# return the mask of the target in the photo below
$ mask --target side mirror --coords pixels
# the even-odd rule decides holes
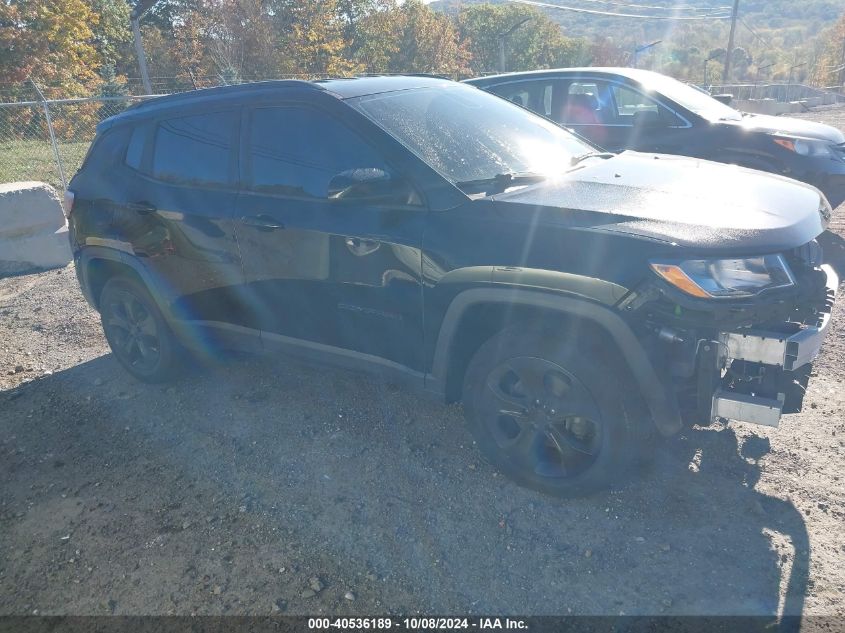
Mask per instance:
[[[714,99],[726,105],[730,105],[733,99],[733,95],[728,93],[721,94],[711,95]]]
[[[407,189],[402,182],[383,169],[377,168],[358,168],[341,172],[332,177],[328,185],[328,198],[346,200],[364,200],[372,202],[384,202],[397,201]]]

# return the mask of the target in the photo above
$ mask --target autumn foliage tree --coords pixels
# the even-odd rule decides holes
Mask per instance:
[[[499,70],[500,35],[524,20],[508,37],[505,46],[506,68],[512,71],[578,65],[629,65],[635,44],[663,38],[664,43],[639,59],[640,66],[665,71],[680,78],[700,80],[707,51],[725,43],[725,23],[673,24],[668,35],[656,24],[632,24],[632,29],[598,28],[602,21],[591,16],[591,30],[584,31],[583,16],[567,16],[518,3],[442,0],[429,4],[419,0],[158,0],[142,19],[142,35],[155,92],[286,76],[333,76],[366,73],[427,72],[459,77]],[[132,92],[141,88],[129,24],[131,0],[0,0],[0,82],[13,85],[31,77],[57,96],[113,94],[124,85]],[[802,29],[740,29],[734,66],[735,79],[786,79],[799,49],[813,52],[800,72],[811,71],[817,84],[843,83],[845,73],[835,70],[844,63],[845,23],[842,19],[811,44],[803,41]],[[588,38],[570,36],[572,25],[579,25]],[[761,76],[760,65],[769,69]]]
[[[282,15],[288,22],[289,28],[282,32],[282,40],[286,59],[291,61],[291,71],[311,75],[327,75],[332,76],[352,74],[361,71],[360,65],[345,55],[347,46],[345,25],[341,18],[338,0],[321,0],[321,2],[310,2],[292,1],[284,3],[286,9]]]
[[[94,43],[94,29],[99,21],[99,17],[84,0],[0,0],[0,73],[0,82],[14,82],[17,90],[3,91],[7,98],[35,98],[33,92],[23,82],[30,79],[38,85],[47,97],[87,96],[101,80],[98,74],[102,58]],[[90,127],[98,118],[97,105],[81,107],[75,118],[58,119],[53,127],[60,138],[74,139],[83,127]],[[46,130],[44,117],[40,109],[33,108],[19,113],[14,129],[18,134],[43,136]],[[11,111],[2,112],[3,118],[12,115]]]
[[[819,50],[813,70],[813,78],[818,85],[845,85],[845,35],[845,13],[841,18],[825,32],[819,46]]]
[[[188,87],[238,80],[249,80],[287,76],[345,76],[362,73],[430,72],[457,75],[467,72],[470,53],[461,39],[454,21],[417,0],[400,3],[396,0],[240,0],[164,0],[156,8],[143,33],[152,75],[175,76]]]
[[[546,15],[533,6],[517,4],[479,4],[469,6],[460,11],[457,18],[461,40],[465,43],[471,56],[470,68],[473,73],[478,74],[499,70],[500,34],[507,32],[516,25],[520,24],[507,38],[505,45],[507,70],[516,71],[570,66],[580,63],[586,54],[583,41],[565,37],[560,27]]]
[[[419,0],[406,0],[400,8],[396,22],[397,30],[397,50],[390,58],[389,71],[395,73],[436,73],[450,75],[455,75],[467,72],[470,53],[461,41],[455,25],[447,16],[433,11]]]
[[[101,57],[93,42],[94,33],[92,29],[99,23],[99,17],[84,0],[1,0],[0,5],[0,48],[3,52],[0,56],[0,82],[19,82],[30,78],[46,87],[59,89],[67,95],[82,94],[89,86],[97,81]]]

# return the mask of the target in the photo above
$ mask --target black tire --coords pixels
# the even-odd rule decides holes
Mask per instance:
[[[152,383],[164,382],[172,379],[179,369],[181,357],[179,345],[152,297],[143,284],[129,277],[117,276],[107,281],[100,295],[99,307],[104,333],[114,356],[127,371],[140,381]]]
[[[502,331],[483,344],[472,359],[465,375],[463,401],[468,424],[486,458],[506,475],[522,485],[558,497],[582,496],[607,487],[627,470],[638,450],[633,411],[638,400],[630,390],[629,382],[617,368],[620,359],[603,347],[602,342],[574,332],[570,336],[513,328]]]

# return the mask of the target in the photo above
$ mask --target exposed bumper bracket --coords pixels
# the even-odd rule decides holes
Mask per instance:
[[[712,419],[724,418],[775,427],[779,425],[784,403],[784,395],[782,394],[776,399],[738,393],[733,393],[718,388],[713,397],[712,410]]]
[[[788,371],[793,371],[814,361],[830,328],[830,313],[823,315],[821,325],[809,327],[796,326],[792,332],[773,332],[761,330],[744,330],[740,332],[727,332],[720,334],[724,358],[778,366]],[[821,267],[827,275],[827,290],[835,296],[840,280],[830,266],[826,265]]]
[[[818,326],[804,326],[794,325],[791,331],[778,332],[753,329],[719,334],[724,357],[733,360],[741,360],[779,366],[788,371],[797,369],[813,361],[819,353],[821,345],[829,330],[831,314],[827,313],[823,316],[822,323]],[[827,275],[827,290],[835,295],[839,281],[837,275],[829,265],[821,267]]]
[[[734,361],[743,361],[768,365],[786,372],[793,372],[813,362],[819,354],[822,344],[830,329],[831,315],[827,312],[818,326],[806,326],[798,324],[784,324],[784,331],[768,331],[753,329],[719,334],[720,350],[720,365],[725,366]],[[779,393],[774,397],[764,395],[743,393],[721,387],[713,395],[711,411],[711,422],[719,417],[777,427],[784,407],[785,393]],[[824,265],[823,269],[827,277],[826,285],[829,294],[835,297],[839,282],[838,277],[830,266]]]

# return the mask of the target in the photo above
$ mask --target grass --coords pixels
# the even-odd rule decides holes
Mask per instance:
[[[23,181],[41,181],[49,183],[58,190],[63,189],[51,143],[44,140],[0,140],[0,183]],[[80,166],[89,146],[89,142],[60,142],[58,147],[66,179],[70,179]]]

